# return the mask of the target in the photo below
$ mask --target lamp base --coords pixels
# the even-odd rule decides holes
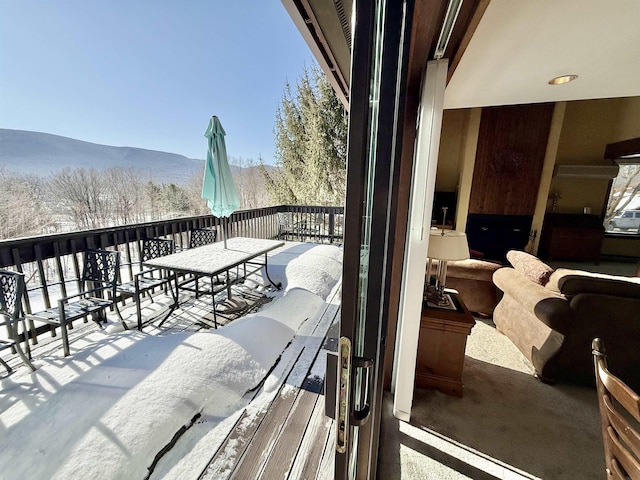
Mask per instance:
[[[425,292],[424,299],[429,307],[442,308],[448,309],[455,310],[456,308],[450,295],[444,292],[444,288],[437,288],[433,286],[429,286]]]

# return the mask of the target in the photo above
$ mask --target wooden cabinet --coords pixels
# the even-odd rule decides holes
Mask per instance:
[[[548,260],[588,261],[599,262],[605,230],[598,215],[547,213],[543,225],[538,251],[538,255],[541,259]]]
[[[415,385],[420,388],[436,388],[447,394],[462,397],[463,393],[462,375],[467,337],[476,322],[458,294],[451,294],[456,310],[433,308],[423,305],[418,346]]]

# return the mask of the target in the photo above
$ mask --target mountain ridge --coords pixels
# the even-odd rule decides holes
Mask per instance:
[[[109,146],[48,133],[8,129],[0,129],[0,164],[10,171],[19,174],[47,176],[60,171],[65,168],[94,168],[98,170],[105,170],[111,168],[133,168],[149,175],[151,181],[158,182],[184,184],[195,174],[203,171],[204,160],[192,159],[179,154],[129,146]]]

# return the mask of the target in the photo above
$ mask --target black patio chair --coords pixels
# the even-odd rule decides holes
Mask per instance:
[[[278,226],[278,234],[277,238],[280,239],[289,240],[289,237],[297,233],[294,224],[291,212],[277,212]]]
[[[141,300],[141,296],[145,293],[149,294],[153,289],[161,287],[168,286],[175,303],[177,300],[172,284],[175,278],[175,274],[171,274],[164,270],[157,268],[147,268],[134,275],[133,280],[116,285],[121,298],[128,297],[133,297],[136,305],[137,323],[138,330],[142,330]],[[141,245],[140,260],[141,264],[149,260],[174,253],[174,244],[173,240],[165,239],[154,239],[144,239]],[[125,322],[116,303],[116,311],[124,327],[129,329]],[[148,296],[153,301],[152,294]]]
[[[24,364],[28,366],[34,372],[35,368],[30,359],[31,354],[24,318],[20,315],[21,309],[21,301],[25,286],[24,274],[5,270],[0,270],[0,326],[7,326],[7,339],[0,339],[0,350],[11,349],[17,352]],[[22,324],[23,336],[26,347],[26,354],[22,349],[18,329],[18,324]],[[0,362],[6,369],[8,374],[12,371],[11,367],[3,360],[0,357]]]
[[[116,298],[117,278],[119,270],[119,252],[115,251],[95,250],[86,250],[84,254],[84,264],[80,284],[83,290],[78,293],[60,298],[56,307],[52,307],[37,313],[29,314],[25,316],[28,320],[40,321],[60,328],[65,356],[70,355],[67,328],[73,328],[72,321],[81,318],[85,318],[91,315],[94,322],[101,328],[106,321],[106,309],[113,306]]]
[[[189,248],[193,248],[213,243],[216,241],[217,235],[217,231],[210,229],[192,229],[190,232],[189,244]]]
[[[296,220],[292,212],[277,212],[278,222],[278,234],[277,238],[283,240],[295,240],[302,241],[309,237],[310,238],[316,238],[320,232],[315,214],[298,214]]]
[[[217,230],[209,229],[193,229],[190,231],[189,248],[194,248],[214,243],[217,238]],[[198,298],[200,290],[198,286],[200,276],[194,276],[180,285],[184,286],[192,282],[194,283],[194,292]],[[216,275],[216,283],[220,283],[220,279]]]

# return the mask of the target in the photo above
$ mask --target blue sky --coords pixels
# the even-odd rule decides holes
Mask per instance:
[[[273,163],[273,131],[276,109],[282,97],[285,82],[295,83],[305,68],[313,64],[313,56],[279,0],[0,0],[0,127],[45,132],[108,145],[139,147],[181,154],[193,158],[205,158],[207,141],[203,136],[211,114],[219,117],[227,133],[227,152],[232,156],[257,160],[260,154],[266,163]]]

